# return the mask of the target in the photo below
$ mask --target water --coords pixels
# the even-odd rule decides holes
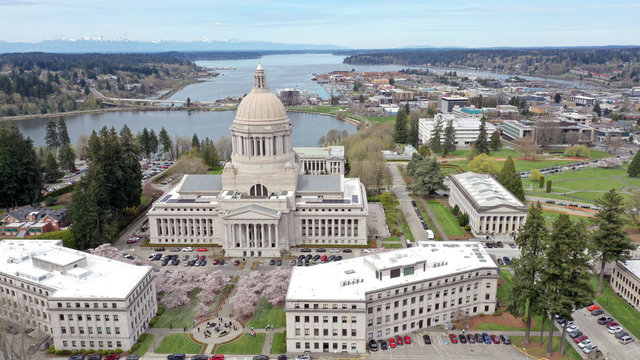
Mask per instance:
[[[315,94],[326,100],[329,96],[322,86],[311,80],[314,74],[324,74],[334,71],[348,71],[354,69],[359,72],[378,71],[396,71],[409,67],[398,65],[359,65],[343,64],[343,56],[328,54],[295,54],[291,55],[275,55],[263,56],[260,60],[267,76],[267,83],[273,93],[280,89],[294,87]],[[232,96],[242,96],[250,91],[253,84],[253,76],[257,63],[257,59],[243,59],[239,60],[206,60],[196,61],[197,65],[212,68],[232,67],[236,70],[218,70],[220,75],[200,83],[188,86],[172,96],[171,100],[185,101],[188,97],[193,101],[213,101]],[[508,79],[512,75],[464,69],[453,69],[429,67],[430,72],[441,73],[445,71],[456,71],[459,76],[490,78],[502,80]],[[584,82],[576,81],[570,81],[527,76],[519,77],[529,80],[570,87],[587,88],[592,87]]]
[[[235,111],[194,111],[189,114],[187,111],[151,111],[147,112],[114,112],[66,116],[65,120],[72,143],[76,144],[80,135],[89,134],[94,130],[99,131],[103,126],[114,127],[119,131],[126,123],[134,134],[144,128],[153,129],[158,133],[164,126],[170,136],[186,136],[191,138],[195,132],[201,140],[207,137],[215,140],[223,136],[229,136],[232,123],[235,116]],[[317,146],[318,138],[332,129],[343,130],[353,133],[358,130],[355,126],[330,116],[304,113],[287,113],[293,125],[293,145],[299,147],[310,147]],[[49,119],[43,118],[33,118],[14,122],[23,134],[32,138],[36,147],[45,145],[45,128]]]

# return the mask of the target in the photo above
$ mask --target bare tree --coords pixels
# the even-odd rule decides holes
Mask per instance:
[[[604,143],[606,151],[611,152],[615,154],[615,153],[620,146],[625,142],[625,138],[619,137],[613,137],[609,135],[606,136]]]
[[[570,146],[574,146],[578,144],[580,141],[580,137],[581,139],[580,133],[576,131],[574,131],[565,134],[565,140]]]
[[[226,136],[224,136],[220,138],[215,142],[215,146],[218,152],[218,158],[221,160],[225,161],[229,161],[231,158],[232,149],[232,145],[230,137]]]
[[[537,144],[543,148],[548,149],[554,144],[559,144],[562,140],[562,133],[558,123],[553,121],[546,120],[536,121],[535,126],[536,130],[535,133],[535,139]]]
[[[524,158],[529,158],[532,160],[536,160],[538,152],[540,151],[540,147],[535,141],[531,135],[527,135],[518,141],[518,152],[522,154]]]

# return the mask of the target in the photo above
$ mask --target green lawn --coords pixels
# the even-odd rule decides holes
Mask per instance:
[[[257,355],[262,353],[263,346],[266,338],[266,333],[256,333],[255,337],[245,332],[241,337],[234,341],[227,344],[220,345],[216,350],[216,353],[227,354],[238,354]]]
[[[577,192],[567,193],[567,195],[559,194],[547,193],[543,191],[531,191],[525,190],[525,195],[530,196],[534,196],[542,198],[546,198],[556,200],[560,200],[566,203],[578,202],[587,203],[595,203],[595,200],[601,198],[604,194],[604,192]],[[619,193],[625,200],[630,198],[632,196],[624,193]]]
[[[545,168],[553,166],[573,163],[576,161],[570,160],[540,160],[536,161],[524,160],[514,160],[514,164],[517,172],[528,171],[528,170]]]
[[[513,275],[509,270],[501,269],[499,277],[503,280],[503,284],[498,287],[497,294],[498,298],[504,303],[508,301],[511,290],[513,279],[512,280]]]
[[[618,297],[610,286],[607,278],[604,279],[602,295],[596,297],[596,300],[599,305],[605,308],[607,312],[619,322],[622,326],[633,334],[636,338],[640,338],[640,313],[628,305],[622,298]],[[597,289],[598,277],[595,273],[591,280],[594,289]]]
[[[153,327],[160,328],[168,328],[171,326],[174,328],[192,327],[195,311],[198,301],[196,298],[200,290],[196,290],[189,296],[190,300],[189,304],[176,308],[170,309],[166,309],[163,314],[159,316],[156,325]]]
[[[138,340],[140,344],[139,348],[134,352],[138,355],[142,357],[148,350],[152,344],[154,339],[155,335],[151,334],[143,333],[145,334],[141,334]]]
[[[372,121],[379,123],[387,122],[396,120],[396,117],[394,116],[367,116],[366,118]]]
[[[276,333],[274,334],[270,352],[272,354],[282,354],[286,352],[286,331],[281,333]]]
[[[491,151],[489,154],[490,157],[498,157],[502,158],[503,157],[505,158],[509,156],[512,156],[513,158],[521,156],[519,153],[513,150],[509,149],[501,149],[503,150],[495,151]],[[462,150],[456,150],[451,154],[448,156],[457,157],[467,157],[471,150],[472,149],[466,149]]]
[[[421,199],[417,196],[413,196],[412,198],[416,203],[417,204],[423,219],[427,225],[429,229],[430,229],[434,232],[435,240],[442,240],[442,236],[438,230],[435,226],[433,221],[426,210]]]
[[[287,107],[287,110],[311,112],[323,114],[336,114],[339,110],[343,110],[348,107],[343,106],[322,105],[318,106],[311,106],[291,107]]]
[[[155,352],[162,354],[180,353],[191,354],[199,354],[202,350],[202,346],[192,342],[187,333],[172,333],[164,336],[161,342],[159,343]]]
[[[438,222],[443,229],[447,236],[455,237],[464,235],[463,229],[458,225],[457,221],[451,213],[446,207],[436,200],[428,200],[427,203],[431,210],[434,214]]]
[[[609,191],[610,189],[614,189],[618,190],[624,187],[630,186],[618,180],[614,179],[581,179],[577,180],[554,181],[552,185],[552,191],[558,192],[563,191],[560,189],[577,190]]]
[[[220,167],[217,167],[208,172],[207,174],[217,175],[218,174],[222,174],[222,173],[224,169],[222,166],[218,166]]]
[[[413,242],[414,241],[414,237],[406,220],[404,213],[400,208],[395,208],[397,218],[400,222],[400,226],[406,239],[411,241]]]
[[[558,217],[561,213],[555,211],[543,210],[543,216],[547,225],[551,225]],[[578,221],[580,220],[585,221],[586,224],[590,224],[594,222],[593,218],[581,216],[573,215],[569,215],[570,219],[573,221]]]
[[[526,330],[524,325],[520,327],[516,326],[510,326],[493,323],[480,323],[476,328],[477,330],[496,331],[515,331]],[[531,329],[533,331],[539,331],[541,328],[542,317],[538,316],[534,316],[535,322]],[[545,328],[548,324],[548,321],[545,325]]]
[[[398,237],[392,236],[391,237],[385,238],[380,241],[384,242],[399,242],[402,240]]]
[[[383,241],[382,246],[383,248],[388,249],[399,249],[403,248],[402,245],[403,244],[395,243],[384,243]]]
[[[266,300],[262,300],[258,306],[255,311],[253,318],[246,324],[246,327],[264,328],[268,325],[272,325],[275,328],[280,328],[286,326],[285,314],[283,306],[275,306]]]
[[[513,345],[521,349],[525,347],[527,354],[540,358],[546,357],[547,342],[548,336],[543,337],[543,345],[541,348],[537,345],[539,341],[539,336],[531,336],[530,340],[531,344],[535,344],[537,346],[526,346],[522,344],[524,340],[524,336],[509,336]],[[581,356],[570,344],[571,339],[568,338],[565,342],[565,352],[564,359],[582,360]],[[552,352],[559,353],[561,342],[561,336],[554,336],[552,342]]]

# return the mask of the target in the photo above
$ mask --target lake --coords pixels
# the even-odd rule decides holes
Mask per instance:
[[[76,115],[72,116],[64,116],[72,143],[76,144],[80,135],[89,134],[94,130],[99,131],[103,126],[114,127],[119,131],[126,123],[134,134],[144,128],[153,129],[158,133],[164,126],[170,136],[186,136],[191,138],[195,132],[201,140],[207,137],[215,140],[223,136],[229,136],[232,123],[235,116],[235,111],[161,111],[133,112],[127,111]],[[288,116],[293,126],[293,145],[297,147],[309,147],[317,146],[318,139],[332,129],[346,130],[350,133],[356,132],[357,128],[353,125],[330,116],[314,114],[289,112]],[[14,122],[23,134],[32,138],[35,146],[45,145],[45,127],[49,119],[43,118],[33,118]],[[0,122],[1,127],[4,122]]]

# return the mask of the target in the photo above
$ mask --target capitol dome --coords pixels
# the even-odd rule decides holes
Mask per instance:
[[[239,125],[262,125],[277,124],[289,121],[284,106],[278,97],[270,92],[266,82],[266,77],[262,67],[259,63],[254,76],[256,82],[250,93],[245,96],[240,103],[237,110],[234,122]]]

